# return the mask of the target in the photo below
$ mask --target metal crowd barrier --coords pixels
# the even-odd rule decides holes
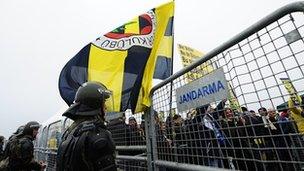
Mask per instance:
[[[293,118],[296,110],[301,110],[304,99],[295,107],[289,105],[290,96],[280,78],[288,78],[297,91],[296,98],[304,93],[304,43],[303,39],[304,29],[304,2],[297,2],[285,6],[274,12],[207,54],[190,66],[183,69],[154,87],[151,92],[152,106],[145,114],[129,114],[112,120],[107,124],[116,144],[118,170],[223,170],[227,169],[240,170],[304,170],[304,143],[301,122]],[[219,69],[223,69],[225,77],[233,93],[234,97],[216,101],[184,111],[177,111],[178,99],[175,93],[177,89],[194,81],[187,76],[196,72],[206,74],[198,74],[196,80]],[[42,148],[35,148],[35,157],[48,163],[47,170],[56,170],[56,151]],[[257,110],[262,107],[270,110],[265,112]],[[238,106],[246,107],[249,111],[241,110]],[[238,102],[240,106],[231,105],[233,101]]]
[[[303,39],[304,31],[304,2],[296,2],[283,7],[274,12],[207,54],[190,66],[183,69],[154,87],[151,94],[153,104],[149,112],[149,127],[147,135],[151,141],[148,147],[148,164],[149,170],[162,170],[166,168],[188,170],[203,170],[207,167],[223,169],[242,170],[304,170],[304,142],[303,138],[304,128],[303,98],[304,90],[304,43]],[[215,100],[209,103],[182,111],[177,110],[180,104],[192,98],[197,98],[188,93],[189,97],[184,95],[182,100],[177,96],[176,90],[216,71],[223,68],[224,76],[229,86],[230,95],[227,99]],[[212,90],[202,92],[207,94],[216,91],[211,85]],[[196,80],[189,78],[196,72]]]

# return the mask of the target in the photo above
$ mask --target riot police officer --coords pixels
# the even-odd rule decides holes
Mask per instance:
[[[2,136],[0,136],[0,161],[3,159],[4,155],[3,147],[4,143],[4,137]]]
[[[115,146],[110,132],[106,128],[105,123],[104,125],[105,119],[106,109],[109,109],[113,107],[112,94],[104,85],[98,82],[86,82],[77,90],[74,103],[70,107],[63,115],[73,120],[74,122],[64,133],[62,137],[62,141],[59,147],[57,155],[57,165],[56,169],[59,171],[77,171],[104,170],[109,171],[116,170],[115,157]]]
[[[19,134],[19,137],[22,133],[24,129],[25,125],[23,125],[17,128],[19,129],[15,130],[17,131],[13,133],[14,134],[10,136],[5,147],[4,152],[4,157],[2,158],[5,158],[9,156],[10,146],[11,142],[15,139],[16,139]]]
[[[8,166],[8,170],[13,171],[22,171],[39,170],[43,170],[46,166],[44,163],[35,161],[34,158],[33,154],[34,150],[33,140],[35,140],[38,130],[40,126],[38,122],[34,121],[31,121],[26,124],[22,132],[12,139],[10,143],[10,148],[8,156],[9,161]]]

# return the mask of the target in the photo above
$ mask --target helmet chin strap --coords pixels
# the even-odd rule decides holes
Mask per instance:
[[[102,122],[106,121],[105,120],[105,115],[104,111],[101,111],[103,110],[102,107],[100,112],[96,117],[98,119]]]

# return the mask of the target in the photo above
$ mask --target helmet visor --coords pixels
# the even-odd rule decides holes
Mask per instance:
[[[102,99],[105,99],[105,111],[106,113],[111,112],[115,111],[114,110],[114,103],[113,92],[110,90],[100,90],[102,91],[102,95],[105,97]]]

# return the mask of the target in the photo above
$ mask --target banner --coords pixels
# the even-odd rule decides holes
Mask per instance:
[[[184,45],[178,44],[178,48],[182,61],[183,67],[186,67],[190,65],[196,61],[197,60],[203,57],[204,55],[203,53],[194,49]],[[201,65],[202,66],[198,69],[197,69],[198,67],[192,70],[187,73],[187,82],[190,82],[203,76],[213,71],[214,69],[212,65],[211,61],[208,61]]]
[[[296,107],[300,107],[302,99],[301,98],[298,94],[290,79],[288,78],[280,78],[280,79],[282,82],[285,88],[289,94],[290,96],[290,98],[295,108]]]
[[[60,94],[69,106],[72,104],[77,90],[80,85],[87,81],[97,81],[103,84],[113,92],[114,104],[114,111],[124,111],[130,108],[133,113],[144,111],[146,107],[150,106],[149,94],[152,87],[152,82],[153,78],[164,79],[171,75],[172,57],[172,46],[174,2],[171,2],[150,10],[144,14],[137,17],[125,24],[98,38],[86,46],[67,63],[61,72],[59,80],[59,88]]]
[[[207,75],[196,80],[181,87],[176,89],[177,106],[178,112],[180,112],[192,109],[192,108],[196,108],[210,103],[213,102],[227,98],[228,94],[228,90],[229,88],[227,82],[225,78],[224,72],[222,68],[220,68]]]
[[[233,88],[232,87],[230,83],[228,83],[229,87],[229,94],[228,98],[230,107],[233,111],[236,111],[241,113],[242,111],[241,107],[238,100],[237,99],[236,95]]]

